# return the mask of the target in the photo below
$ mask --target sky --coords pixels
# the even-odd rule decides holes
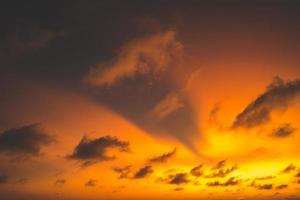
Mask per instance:
[[[0,200],[81,200],[122,199],[177,200],[185,199],[238,200],[295,200],[300,199],[300,117],[300,2],[289,0],[200,1],[192,0],[183,1],[93,0],[71,0],[19,1],[11,0],[2,2],[0,10],[0,194]]]

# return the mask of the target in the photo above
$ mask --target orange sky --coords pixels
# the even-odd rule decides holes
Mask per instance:
[[[211,27],[204,31],[197,24],[192,15],[187,15],[191,21],[182,21],[175,15],[177,26],[167,26],[155,17],[140,17],[136,26],[143,31],[109,45],[113,53],[103,58],[95,56],[80,69],[72,66],[82,64],[79,57],[72,56],[72,62],[67,63],[68,53],[61,61],[63,76],[70,75],[69,79],[55,79],[57,69],[51,68],[51,59],[45,62],[45,75],[27,66],[40,64],[35,59],[49,59],[53,53],[27,55],[23,51],[45,51],[51,40],[67,40],[71,33],[46,31],[34,29],[35,34],[42,34],[40,40],[20,43],[16,52],[17,61],[6,66],[24,65],[24,68],[10,71],[6,67],[0,77],[2,98],[0,102],[0,196],[13,200],[42,199],[173,199],[300,199],[300,160],[299,156],[300,130],[299,116],[300,106],[300,63],[294,43],[290,43],[288,35],[282,35],[279,26],[271,30],[249,32],[247,28],[230,18],[235,25],[235,31],[222,27],[221,22],[216,29]],[[213,19],[206,22],[215,24]]]

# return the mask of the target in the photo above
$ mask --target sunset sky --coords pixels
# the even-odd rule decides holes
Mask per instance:
[[[12,0],[1,2],[0,13],[0,200],[135,200],[199,200],[300,200],[300,1],[282,0],[235,0],[212,1],[188,0],[175,1],[167,0],[112,0],[108,1],[96,0],[31,0],[21,1]]]

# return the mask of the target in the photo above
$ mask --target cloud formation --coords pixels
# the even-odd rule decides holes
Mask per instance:
[[[18,128],[13,128],[5,131],[0,134],[0,153],[2,153],[12,155],[18,157],[22,157],[39,156],[41,151],[42,146],[46,145],[54,141],[52,137],[45,133],[41,126],[37,124],[30,124],[32,125],[28,125]]]
[[[96,186],[96,185],[98,181],[94,179],[89,179],[85,184],[86,187],[92,187]]]
[[[62,186],[65,185],[66,181],[65,179],[57,179],[54,184],[58,186]]]
[[[129,143],[110,136],[106,136],[94,139],[89,139],[85,136],[84,136],[79,143],[75,148],[72,154],[67,156],[67,158],[81,161],[83,162],[82,166],[86,166],[97,163],[97,162],[111,160],[116,158],[116,156],[112,155],[107,155],[107,151],[110,149],[116,149],[120,151],[121,152],[127,152],[129,149]]]
[[[176,92],[171,92],[154,107],[151,113],[152,116],[159,118],[157,119],[161,119],[167,116],[177,110],[185,106],[185,104],[179,94],[175,93]]]
[[[131,78],[137,75],[153,74],[153,75],[161,73],[165,71],[169,67],[178,63],[178,61],[182,56],[183,51],[183,47],[181,43],[176,40],[176,33],[173,31],[168,31],[159,33],[134,40],[124,45],[120,50],[116,58],[108,63],[99,63],[94,66],[92,66],[87,74],[83,79],[84,83],[94,86],[108,86],[112,85],[121,80],[127,78]]]
[[[289,124],[284,124],[282,125],[278,128],[274,129],[272,133],[272,136],[279,137],[281,138],[286,137],[292,134],[296,129],[294,128]]]
[[[176,148],[173,148],[175,149],[167,153],[165,153],[159,156],[154,157],[149,160],[150,163],[163,163],[170,159],[172,157],[176,154]]]
[[[172,175],[169,177],[170,179],[168,183],[171,184],[176,184],[176,185],[189,183],[191,181],[188,178],[188,174],[186,173],[178,173],[174,175]]]
[[[129,164],[128,166],[122,167],[113,167],[113,171],[119,174],[119,177],[120,179],[129,178],[129,175],[131,171],[131,167]]]
[[[133,178],[136,179],[144,178],[152,173],[153,173],[153,171],[152,166],[148,165],[144,167],[143,167],[140,169],[135,173]]]
[[[286,82],[279,77],[275,77],[273,81],[267,88],[265,92],[259,96],[251,103],[239,114],[237,116],[231,128],[237,128],[241,127],[248,128],[252,128],[265,123],[269,122],[271,119],[271,115],[272,111],[277,110],[286,110],[289,106],[291,104],[300,96],[300,80],[297,79],[293,81],[286,81]]]
[[[196,177],[199,177],[203,175],[203,173],[202,169],[203,165],[199,165],[195,167],[190,170],[190,174],[191,174]]]
[[[4,184],[8,182],[8,176],[4,174],[0,174],[0,184]]]
[[[239,184],[239,181],[235,179],[237,178],[232,177],[230,178],[226,181],[222,183],[223,182],[216,181],[212,182],[208,182],[207,185],[208,186],[214,187],[219,186],[227,187],[228,186],[234,186]]]

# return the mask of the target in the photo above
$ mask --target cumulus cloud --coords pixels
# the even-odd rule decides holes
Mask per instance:
[[[2,153],[12,155],[18,157],[25,157],[36,156],[40,155],[41,150],[42,146],[46,145],[54,141],[53,138],[46,133],[45,132],[39,124],[30,124],[32,125],[28,125],[18,128],[13,128],[5,131],[0,134],[0,153]]]
[[[261,125],[270,121],[271,119],[271,115],[272,111],[277,110],[286,110],[300,95],[300,80],[286,81],[286,82],[279,77],[275,77],[273,81],[267,88],[265,92],[259,96],[251,103],[239,114],[237,116],[232,126],[234,128],[242,127],[247,128],[252,128]]]
[[[106,136],[94,139],[89,139],[85,136],[84,136],[79,143],[75,148],[72,154],[67,156],[67,158],[81,161],[83,162],[82,166],[86,166],[97,163],[97,162],[111,160],[116,158],[116,156],[112,155],[108,155],[107,152],[110,149],[116,149],[122,152],[127,152],[129,149],[129,143],[110,136]]]
[[[174,175],[170,175],[169,178],[170,179],[168,183],[171,184],[176,184],[176,185],[189,183],[190,181],[188,177],[188,174],[186,173],[178,173]]]
[[[136,179],[144,178],[151,174],[152,172],[153,174],[153,171],[152,166],[148,165],[144,167],[143,167],[140,169],[135,173],[133,178]]]
[[[203,170],[202,172],[203,165],[199,165],[195,167],[190,170],[190,174],[191,174],[196,177],[199,177],[203,175]]]
[[[230,186],[234,186],[239,184],[239,181],[235,179],[237,178],[232,177],[227,180],[228,181],[222,182],[216,181],[212,182],[208,182],[207,185],[208,186],[214,187],[219,186],[224,186],[222,187]]]
[[[137,75],[153,74],[153,75],[161,73],[171,66],[177,64],[179,59],[182,57],[183,47],[181,43],[176,40],[176,33],[173,31],[167,31],[165,32],[159,33],[145,37],[134,40],[124,45],[120,50],[116,58],[108,63],[99,63],[91,67],[89,71],[83,79],[84,83],[95,86],[109,86],[123,79],[127,78],[131,78]]]
[[[294,128],[289,124],[284,124],[282,125],[278,128],[274,129],[272,133],[272,136],[279,137],[286,137],[292,134],[296,129]]]
[[[96,186],[98,181],[94,179],[89,179],[85,184],[86,187],[92,187]]]
[[[149,160],[149,162],[154,163],[163,163],[170,159],[172,157],[176,154],[176,148],[173,148],[175,149],[167,153],[165,153],[161,155],[154,157]]]

